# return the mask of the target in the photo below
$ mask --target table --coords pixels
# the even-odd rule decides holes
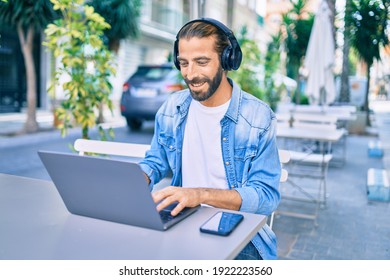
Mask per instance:
[[[54,259],[58,260],[69,259],[79,260],[84,259],[94,260],[101,259],[111,259],[115,260],[128,259],[148,260],[153,259],[178,259],[182,260],[199,259],[233,259],[245,246],[266,222],[266,216],[239,212],[245,216],[243,221],[230,236],[224,237],[201,233],[199,229],[200,225],[215,213],[222,209],[207,207],[202,207],[189,217],[163,232],[116,223],[70,214],[66,209],[55,187],[51,181],[41,180],[4,174],[0,174],[0,259],[18,260],[22,259],[26,260],[39,259],[43,260]]]
[[[303,139],[323,142],[334,143],[340,140],[345,134],[345,130],[341,129],[330,129],[326,130],[319,128],[313,128],[307,129],[303,127],[291,127],[287,125],[278,125],[277,130],[277,137],[281,138],[300,139],[305,140]]]
[[[345,131],[342,129],[322,129],[318,124],[318,128],[312,127],[309,129],[305,127],[284,125],[278,125],[277,130],[277,138],[287,140],[291,139],[300,143],[307,141],[310,143],[318,143],[318,146],[313,147],[319,149],[319,153],[309,146],[301,146],[297,147],[295,143],[295,147],[285,146],[279,148],[290,150],[291,159],[286,169],[289,175],[287,182],[297,190],[299,195],[291,195],[287,193],[292,191],[288,188],[284,194],[281,187],[282,198],[307,202],[315,203],[316,207],[314,214],[307,214],[297,213],[290,211],[276,211],[279,213],[297,217],[313,219],[316,223],[318,208],[326,205],[326,180],[328,165],[333,156],[328,152],[332,150],[332,144],[340,140],[344,135]],[[303,179],[311,179],[318,180],[318,187],[314,190],[318,193],[314,194],[303,187]],[[309,184],[311,192],[316,184]],[[299,181],[293,181],[294,176],[299,178]]]
[[[308,140],[320,142],[323,147],[323,150],[328,150],[329,152],[332,148],[332,145],[338,142],[342,143],[341,144],[341,156],[335,157],[332,158],[332,162],[340,166],[344,165],[346,158],[346,141],[347,131],[342,128],[338,129],[332,128],[322,128],[322,127],[327,127],[327,125],[315,124],[298,124],[295,126],[290,127],[287,123],[278,123],[277,132],[277,137],[279,138],[301,140]]]
[[[278,113],[283,113],[306,114],[310,114],[314,116],[316,115],[321,116],[331,116],[336,117],[341,124],[345,126],[347,121],[352,121],[356,120],[356,106],[349,106],[345,105],[341,106],[331,106],[309,105],[283,104],[280,104],[278,107]]]

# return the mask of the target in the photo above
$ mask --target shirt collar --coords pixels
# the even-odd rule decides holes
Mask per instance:
[[[228,77],[229,82],[232,86],[233,87],[231,100],[230,103],[229,107],[225,115],[225,116],[229,118],[236,123],[238,122],[238,118],[240,111],[242,96],[242,92],[240,87],[234,81],[229,78]]]
[[[236,123],[237,123],[240,110],[242,97],[242,93],[241,89],[232,79],[228,78],[229,83],[233,86],[232,95],[229,107],[225,115],[225,116],[229,118]],[[177,108],[181,115],[184,115],[188,113],[189,107],[192,100],[192,98],[188,89],[185,90],[186,95],[183,95],[183,99],[177,106]]]

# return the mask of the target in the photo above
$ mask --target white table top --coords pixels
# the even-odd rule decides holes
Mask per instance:
[[[335,118],[339,121],[351,121],[356,120],[356,107],[352,106],[323,106],[309,105],[305,105],[283,104],[278,109],[278,114],[291,113],[298,114],[313,115],[313,119],[316,116],[330,116]]]
[[[302,139],[327,142],[336,142],[340,140],[343,136],[345,134],[345,130],[341,129],[330,129],[310,128],[310,129],[303,127],[290,127],[287,125],[277,125],[277,137],[281,138]]]
[[[189,217],[163,232],[79,216],[70,214],[66,209],[55,187],[52,182],[4,174],[0,174],[0,259],[77,259],[117,259],[206,259],[233,259],[265,223],[266,217],[261,215],[242,213],[244,217],[243,221],[229,237],[216,236],[199,232],[200,225],[220,209],[208,207],[202,207]]]
[[[306,121],[310,122],[327,123],[337,123],[338,118],[336,117],[338,116],[330,115],[313,114],[307,113],[290,113],[286,112],[284,113],[277,113],[276,115],[278,120],[285,121],[289,121],[292,116],[295,121]]]

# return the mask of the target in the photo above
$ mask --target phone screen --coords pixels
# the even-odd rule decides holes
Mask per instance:
[[[200,227],[200,231],[202,232],[220,235],[226,236],[230,234],[233,230],[243,219],[243,215],[241,214],[232,213],[220,211],[215,214]]]

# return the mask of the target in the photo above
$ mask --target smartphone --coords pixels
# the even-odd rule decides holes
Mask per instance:
[[[242,214],[238,214],[234,213],[220,211],[215,214],[202,225],[201,224],[200,231],[206,233],[207,233],[224,236],[228,236],[237,226],[243,219],[244,218]]]

